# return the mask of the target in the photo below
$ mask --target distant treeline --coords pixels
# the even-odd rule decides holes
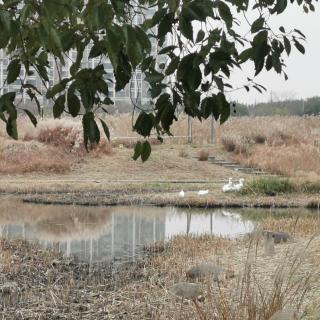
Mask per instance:
[[[249,115],[256,116],[260,116],[283,115],[281,116],[290,115],[300,115],[298,116],[307,115],[320,115],[320,97],[313,97],[303,100],[290,100],[278,101],[272,102],[260,103],[253,105],[247,105],[239,103],[236,103],[235,107],[231,106],[231,114],[234,116],[245,116]]]
[[[260,103],[253,105],[247,105],[239,103],[231,104],[231,116],[265,116],[280,115],[284,116],[289,115],[296,115],[300,116],[305,115],[320,115],[320,97],[314,97],[304,100],[288,100]],[[109,114],[126,113],[131,113],[134,109],[131,101],[127,100],[116,101],[114,105],[103,106],[105,110],[107,110]],[[28,102],[23,106],[36,114],[37,114],[37,109],[34,103]],[[141,110],[151,111],[154,107],[149,104],[145,104],[135,110],[137,113]],[[48,117],[52,116],[52,106],[47,105],[44,109],[44,116]],[[182,111],[182,107],[180,107],[180,112]]]

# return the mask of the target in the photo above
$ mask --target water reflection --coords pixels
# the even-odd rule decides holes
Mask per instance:
[[[163,241],[179,234],[208,234],[234,237],[251,231],[255,225],[252,221],[243,219],[241,215],[223,210],[186,210],[174,208],[140,207],[119,207],[99,208],[71,206],[38,205],[26,204],[16,201],[1,201],[0,206],[0,236],[11,239],[16,238],[22,238],[32,242],[36,242],[47,248],[53,248],[63,252],[66,256],[75,255],[81,260],[92,262],[121,260],[133,260],[143,254],[143,247],[158,241]]]

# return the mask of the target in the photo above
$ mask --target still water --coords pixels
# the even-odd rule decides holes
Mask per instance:
[[[191,234],[204,235],[202,234],[236,237],[252,231],[255,225],[250,219],[244,218],[239,213],[228,210],[198,209],[181,209],[170,207],[163,208],[153,207],[124,206],[110,207],[92,207],[49,205],[35,205],[14,201],[2,200],[0,204],[0,237],[11,239],[21,238],[33,243],[37,243],[44,247],[58,250],[66,256],[76,256],[79,260],[90,262],[131,261],[144,254],[143,249],[146,246],[156,242],[166,241],[176,235]]]

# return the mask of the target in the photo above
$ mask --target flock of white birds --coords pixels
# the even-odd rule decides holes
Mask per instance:
[[[234,183],[232,180],[232,178],[229,178],[228,183],[227,183],[223,185],[222,190],[224,192],[228,192],[239,191],[243,188],[244,184],[244,180],[243,178],[239,179],[239,181],[238,183]],[[200,190],[196,193],[199,195],[205,195],[209,193],[209,190]],[[184,197],[185,195],[185,194],[184,190],[182,190],[178,193],[179,197]]]
[[[226,184],[222,187],[222,191],[225,192],[239,191],[243,188],[244,184],[244,180],[243,178],[239,179],[239,182],[237,183],[233,183],[232,178],[229,178],[229,180],[227,184]]]

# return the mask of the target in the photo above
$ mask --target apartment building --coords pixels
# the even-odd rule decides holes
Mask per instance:
[[[144,105],[149,104],[150,100],[149,88],[147,83],[144,81],[144,77],[140,70],[136,70],[129,84],[122,90],[118,92],[115,91],[115,84],[113,70],[110,60],[106,57],[101,61],[100,57],[98,58],[89,59],[90,45],[85,49],[81,67],[84,68],[93,68],[102,63],[106,72],[105,78],[112,81],[108,81],[109,89],[109,97],[115,102],[115,106],[122,102],[129,104],[131,103],[131,99],[140,105]],[[16,91],[18,99],[20,98],[23,104],[30,102],[29,96],[21,93],[21,83],[18,78],[14,83],[6,84],[7,68],[10,62],[10,57],[6,55],[4,50],[0,50],[0,95],[10,91]],[[70,76],[70,68],[73,62],[76,58],[77,51],[72,49],[69,53],[69,57],[66,61],[65,65],[56,62],[53,57],[49,57],[49,65],[48,69],[49,85],[50,87],[59,82],[59,78],[65,78]],[[45,93],[45,88],[40,78],[35,71],[33,75],[25,75],[25,71],[22,67],[20,77],[28,83],[36,86],[40,91]],[[38,97],[41,105],[45,106],[51,104],[44,96]],[[139,24],[143,21],[144,17],[136,15],[134,23]],[[155,54],[157,46],[155,39],[152,39],[152,54]],[[150,10],[146,16],[150,16],[154,12]]]

